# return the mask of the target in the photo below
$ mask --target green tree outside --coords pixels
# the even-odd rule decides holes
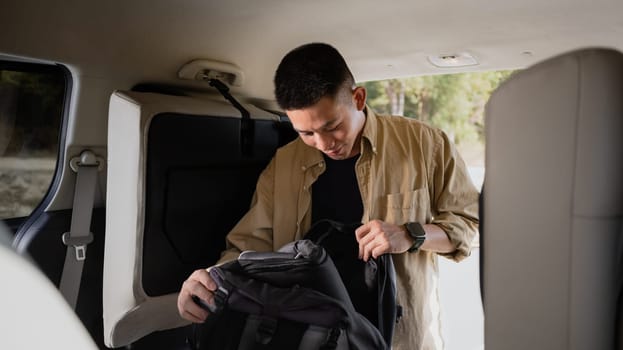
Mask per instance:
[[[363,83],[368,92],[368,104],[376,111],[382,113],[401,115],[418,119],[445,131],[458,147],[468,163],[484,164],[484,107],[492,92],[506,79],[511,75],[513,71],[492,71],[442,75],[424,76],[368,82]]]

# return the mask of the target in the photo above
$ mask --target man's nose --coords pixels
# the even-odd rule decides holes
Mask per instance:
[[[333,148],[334,141],[332,137],[318,133],[316,134],[316,139],[315,144],[316,142],[316,148],[322,151],[327,151],[331,149],[332,146]]]

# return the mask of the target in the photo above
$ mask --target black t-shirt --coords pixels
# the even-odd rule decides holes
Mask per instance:
[[[320,176],[312,186],[312,224],[323,219],[329,219],[344,223],[360,223],[363,213],[363,205],[361,195],[359,189],[355,171],[355,165],[359,155],[347,159],[341,160],[334,160],[323,154],[325,160],[326,168],[325,172]]]

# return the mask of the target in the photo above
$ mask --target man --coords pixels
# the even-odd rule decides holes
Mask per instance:
[[[313,222],[326,218],[344,222],[364,222],[356,231],[360,258],[366,260],[387,253],[392,254],[397,274],[397,301],[403,308],[403,315],[394,333],[393,349],[441,349],[437,285],[437,255],[442,255],[458,261],[469,255],[471,243],[477,231],[478,194],[468,176],[464,163],[444,133],[415,120],[397,116],[377,116],[366,104],[366,89],[357,85],[342,56],[332,46],[315,43],[295,48],[282,59],[275,76],[275,92],[277,101],[287,114],[300,138],[279,149],[258,180],[256,192],[249,211],[227,236],[227,247],[219,263],[235,259],[242,250],[273,251],[294,240],[302,238]],[[178,308],[182,317],[194,322],[203,322],[209,314],[192,302],[191,296],[195,295],[209,303],[213,303],[212,294],[216,287],[205,270],[196,270],[184,284],[178,299]]]

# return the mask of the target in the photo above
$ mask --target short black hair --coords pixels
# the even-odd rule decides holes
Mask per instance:
[[[335,98],[345,84],[350,87],[354,85],[354,78],[341,54],[333,47],[324,43],[310,43],[296,48],[284,56],[276,71],[274,80],[275,88],[275,95],[279,106],[285,110],[299,109],[311,106],[318,102],[321,98],[327,96]]]

